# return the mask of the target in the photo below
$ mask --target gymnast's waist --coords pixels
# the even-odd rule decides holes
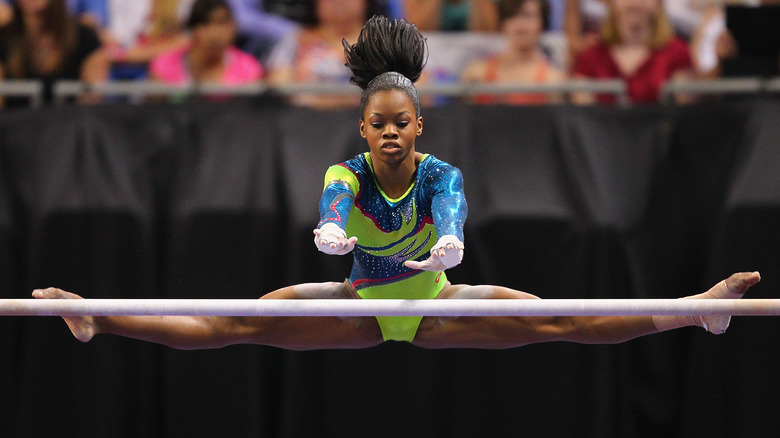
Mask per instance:
[[[349,283],[358,296],[365,299],[431,299],[436,298],[447,282],[447,278],[445,272],[414,271],[406,275],[382,279],[350,278]]]

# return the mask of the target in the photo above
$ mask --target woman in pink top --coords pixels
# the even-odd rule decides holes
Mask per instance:
[[[194,83],[216,83],[226,85],[238,85],[256,82],[263,77],[263,68],[253,56],[232,46],[236,36],[236,27],[231,10],[225,0],[197,0],[194,4],[187,25],[192,34],[192,42],[190,46],[161,54],[153,60],[150,69],[152,78],[162,83],[174,85],[184,85]]]

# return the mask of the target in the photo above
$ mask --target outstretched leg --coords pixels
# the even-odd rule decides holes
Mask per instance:
[[[240,317],[190,316],[79,316],[63,318],[75,337],[85,343],[98,334],[112,334],[161,344],[180,349],[206,349],[241,343],[260,344],[298,350],[330,348],[364,348],[382,343],[382,334],[374,317]],[[260,299],[357,298],[345,283],[310,283],[283,288],[265,295]],[[33,297],[41,299],[82,299],[78,295],[54,288],[33,291]]]
[[[728,325],[728,317],[712,316],[679,317],[675,316],[624,316],[560,317],[532,316],[528,317],[463,317],[455,318],[427,317],[423,319],[413,344],[427,348],[448,348],[461,347],[484,348],[508,348],[541,342],[564,341],[591,344],[608,344],[624,342],[634,338],[675,328],[694,325],[704,327],[715,333],[722,333]],[[464,299],[486,298],[495,299],[540,299],[533,295],[502,287],[453,285],[445,288],[438,298],[445,299],[453,298]],[[759,273],[736,273],[704,293],[686,298],[740,298],[752,286],[760,280]]]

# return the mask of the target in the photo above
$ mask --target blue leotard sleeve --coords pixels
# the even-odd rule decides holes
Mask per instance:
[[[325,181],[325,186],[319,204],[320,220],[317,227],[329,222],[334,223],[344,230],[346,230],[348,215],[353,206],[356,192],[359,183],[353,174],[342,166],[333,166],[326,172]]]
[[[462,175],[459,169],[453,166],[448,165],[442,167],[432,182],[432,192],[431,211],[434,224],[438,236],[453,235],[464,242],[463,228],[468,212],[468,208],[464,192]]]

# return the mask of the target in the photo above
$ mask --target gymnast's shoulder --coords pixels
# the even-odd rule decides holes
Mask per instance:
[[[463,177],[459,168],[445,161],[441,160],[430,154],[424,154],[418,167],[418,173],[422,182],[439,182],[444,181],[446,182],[462,184]]]

